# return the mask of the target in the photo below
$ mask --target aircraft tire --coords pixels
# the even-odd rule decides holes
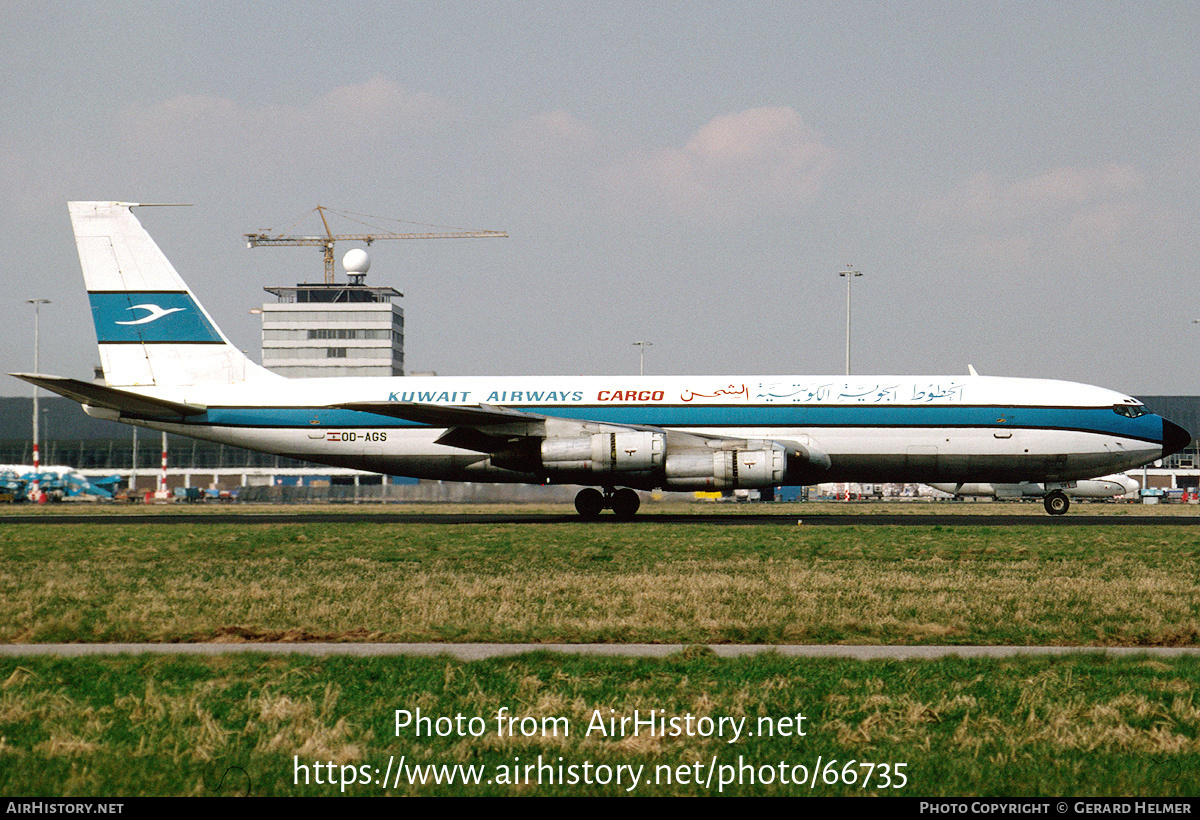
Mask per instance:
[[[617,518],[624,520],[630,520],[634,518],[640,506],[640,498],[634,489],[622,488],[614,493],[611,500],[611,506]]]
[[[1068,511],[1070,504],[1069,498],[1060,490],[1054,490],[1046,494],[1044,501],[1044,506],[1047,512],[1051,515],[1063,515]]]
[[[575,507],[579,515],[586,520],[592,520],[598,518],[605,506],[605,500],[603,495],[598,489],[588,487],[581,490],[575,498]]]

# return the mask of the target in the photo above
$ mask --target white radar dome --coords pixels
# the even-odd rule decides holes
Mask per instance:
[[[344,268],[348,274],[366,274],[370,267],[370,258],[366,251],[357,248],[349,251],[344,255],[342,262]]]

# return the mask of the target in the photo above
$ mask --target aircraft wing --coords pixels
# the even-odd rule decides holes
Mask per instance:
[[[517,441],[546,437],[550,417],[492,405],[451,406],[399,401],[382,402],[353,402],[336,405],[341,408],[387,416],[430,426],[448,428],[434,443],[482,453],[494,453],[508,449]]]
[[[780,458],[789,462],[794,473],[817,474],[830,468],[829,456],[815,448],[790,441],[763,441],[689,432],[645,425],[634,425],[557,417],[493,405],[451,406],[411,402],[355,402],[336,405],[341,408],[389,416],[447,430],[435,443],[493,455],[494,463],[519,465],[523,469],[552,469],[555,461],[570,462],[574,467],[588,461],[611,465],[620,461],[619,450],[632,459],[639,449],[653,465],[660,466],[667,452],[698,457],[700,462],[711,466],[713,453],[721,451],[777,451]],[[592,446],[599,447],[588,455],[585,451]]]
[[[204,414],[208,407],[155,398],[119,389],[70,378],[28,373],[10,373],[15,377],[86,405],[116,411],[127,417],[154,419],[166,419]]]
[[[589,432],[647,429],[566,419],[493,405],[450,406],[414,402],[389,401],[385,402],[353,402],[336,405],[341,408],[388,416],[431,426],[448,428],[435,443],[485,453],[494,453],[509,450],[517,443],[557,436],[580,435]]]
[[[711,434],[690,433],[653,426],[571,419],[519,410],[507,407],[484,404],[465,406],[453,406],[401,401],[353,402],[335,405],[341,408],[393,417],[431,426],[449,428],[452,433],[468,428],[485,429],[491,434],[501,436],[554,437],[596,432],[638,431],[669,434],[676,443],[696,447],[708,446],[717,449],[743,441],[742,439]]]
[[[483,404],[468,406],[451,406],[399,401],[383,402],[353,402],[336,405],[341,408],[372,413],[439,427],[451,427],[461,425],[501,425],[515,422],[544,421],[548,416]]]
[[[699,435],[666,430],[662,427],[564,418],[494,405],[449,406],[415,402],[388,401],[384,402],[355,402],[338,404],[336,407],[388,416],[436,427],[445,427],[456,436],[466,429],[480,430],[501,438],[524,437],[538,438],[570,436],[590,433],[632,431],[669,434],[694,446],[707,442],[733,442],[742,440],[710,435]]]

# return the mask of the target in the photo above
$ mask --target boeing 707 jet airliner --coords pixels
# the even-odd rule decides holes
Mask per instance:
[[[129,202],[72,202],[68,205],[99,344],[105,385],[40,374],[12,374],[77,401],[93,416],[323,464],[403,476],[458,481],[588,485],[576,495],[577,511],[589,519],[610,508],[618,517],[633,517],[640,504],[636,489],[725,490],[834,482],[1045,483],[1047,510],[1058,515],[1069,506],[1063,491],[1079,480],[1132,469],[1178,451],[1190,443],[1188,431],[1150,412],[1136,399],[1107,389],[1063,381],[977,376],[869,376],[521,377],[394,377],[284,378],[253,363],[228,340],[136,218]]]

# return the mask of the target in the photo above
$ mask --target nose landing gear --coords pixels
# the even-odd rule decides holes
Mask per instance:
[[[628,520],[634,518],[640,506],[640,498],[636,492],[628,487],[614,491],[609,489],[602,493],[599,489],[589,487],[580,491],[575,498],[575,506],[578,513],[582,518],[589,520],[598,518],[604,509],[612,509],[617,519]]]

